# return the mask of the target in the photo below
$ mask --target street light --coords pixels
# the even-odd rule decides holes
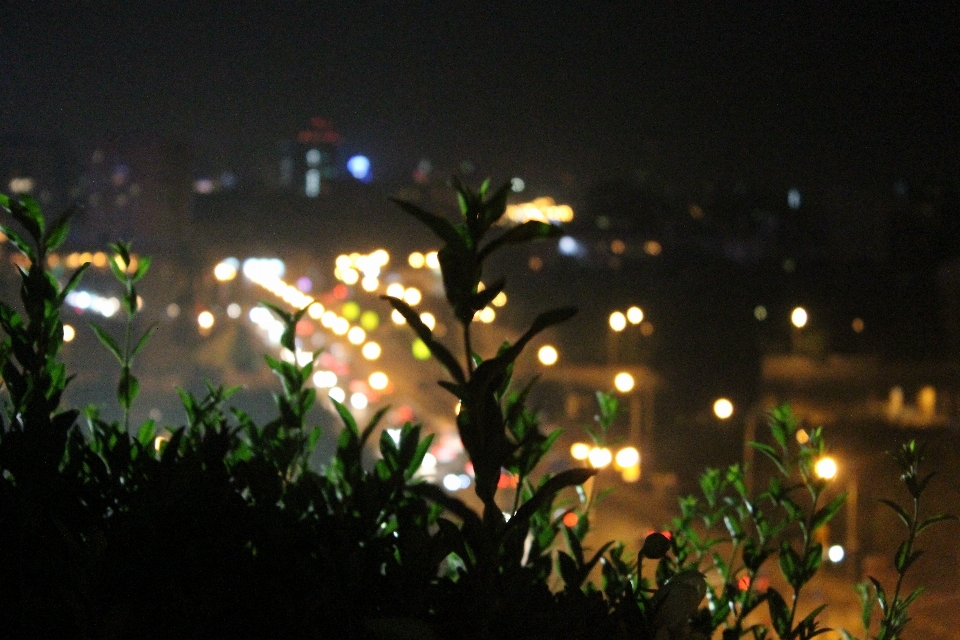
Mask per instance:
[[[791,323],[798,329],[802,328],[808,323],[808,312],[802,307],[795,307],[791,314]]]
[[[635,381],[632,375],[627,372],[619,372],[614,379],[614,388],[622,393],[628,393],[635,387]]]
[[[541,363],[546,366],[554,365],[558,360],[558,352],[552,345],[543,345],[538,352],[538,358]]]
[[[713,405],[713,410],[716,417],[722,420],[726,420],[732,416],[734,409],[732,402],[726,398],[718,398]]]
[[[815,464],[814,470],[818,477],[827,480],[833,479],[837,475],[838,469],[836,461],[829,457],[822,457]]]
[[[609,318],[609,324],[612,330],[619,332],[624,330],[627,324],[627,318],[621,311],[614,311]]]

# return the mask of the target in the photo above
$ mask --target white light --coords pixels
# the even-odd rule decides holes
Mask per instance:
[[[442,483],[445,489],[449,491],[457,491],[461,489],[460,477],[456,474],[451,473],[444,476]]]
[[[232,319],[236,319],[240,317],[242,313],[242,310],[239,304],[235,303],[232,303],[227,306],[226,312],[228,316]]]
[[[471,483],[471,479],[467,474],[463,473],[464,474],[459,474],[460,485],[461,489],[465,489],[470,487]]]
[[[349,325],[349,321],[342,317],[337,317],[333,323],[331,328],[336,335],[343,335],[347,333],[350,329]]]
[[[414,252],[409,255],[408,262],[411,267],[415,269],[419,269],[425,267],[425,258],[423,254],[419,252]]]
[[[63,327],[63,342],[70,342],[76,337],[76,332],[73,326],[66,323]]]
[[[350,398],[350,402],[353,408],[358,409],[365,409],[368,404],[368,399],[363,393],[357,392],[352,394]]]
[[[328,396],[338,402],[343,403],[346,397],[345,391],[339,387],[332,387],[328,393]]]
[[[180,313],[180,307],[175,303],[170,303],[167,307],[166,312],[168,316],[172,319],[178,317]]]
[[[636,325],[643,321],[644,317],[644,313],[640,308],[636,306],[632,306],[627,310],[626,317],[628,321],[632,324]]]
[[[626,393],[634,389],[635,381],[632,375],[627,372],[619,372],[614,379],[614,386],[619,392]]]
[[[801,194],[799,190],[795,188],[793,188],[788,191],[787,199],[788,205],[790,209],[795,210],[799,209],[801,205]]]
[[[481,310],[477,313],[477,317],[480,322],[487,323],[492,323],[495,319],[496,313],[493,308],[488,306]]]
[[[365,331],[360,327],[351,327],[347,333],[347,338],[349,342],[355,345],[359,345],[365,341],[366,335]]]
[[[558,249],[561,254],[569,256],[577,255],[581,252],[581,248],[578,242],[572,236],[562,236],[558,242]]]
[[[357,155],[350,158],[347,162],[347,169],[354,178],[361,181],[367,180],[370,176],[370,162],[368,158],[362,155]]]
[[[605,448],[595,447],[590,450],[588,457],[590,464],[595,468],[602,468],[610,464],[612,460],[612,455],[609,449]]]
[[[550,366],[556,363],[558,359],[558,352],[552,345],[543,345],[538,351],[538,358],[541,363],[547,366]]]
[[[297,350],[295,356],[295,360],[298,365],[302,367],[314,361],[314,355],[312,352],[308,352]]]
[[[725,398],[719,398],[714,402],[713,407],[714,414],[720,419],[723,420],[730,418],[732,416],[734,409],[732,402]]]
[[[217,280],[223,282],[233,280],[237,274],[237,270],[236,266],[223,260],[214,267],[214,275]]]
[[[394,323],[400,325],[405,324],[406,321],[402,314],[398,310],[394,309],[391,313],[391,318]]]
[[[806,310],[801,307],[796,307],[791,314],[791,323],[797,328],[802,328],[808,323],[808,315]]]
[[[627,318],[621,311],[614,311],[609,318],[609,324],[611,329],[617,332],[623,331],[627,324]]]
[[[640,456],[638,450],[633,447],[625,447],[617,452],[615,459],[616,464],[621,468],[628,468],[638,464],[640,460]]]
[[[386,374],[378,371],[371,374],[368,379],[368,382],[371,388],[379,391],[384,389],[389,385],[389,380]]]
[[[368,360],[375,360],[379,357],[381,353],[381,349],[378,343],[374,342],[369,342],[364,344],[361,351],[364,358]]]
[[[404,296],[404,286],[398,283],[393,283],[388,286],[386,290],[386,295],[392,297],[402,299]]]
[[[402,430],[401,428],[387,428],[386,431],[388,435],[393,441],[395,445],[399,445],[401,436]]]
[[[845,556],[845,552],[844,548],[840,545],[833,545],[828,548],[827,554],[830,561],[834,563],[838,563],[842,561]]]
[[[315,148],[311,148],[306,152],[305,157],[306,163],[311,167],[319,165],[321,158],[321,152]]]
[[[376,290],[379,284],[378,278],[371,276],[365,276],[361,281],[361,286],[364,290],[368,292],[372,292]]]
[[[425,255],[425,263],[428,268],[436,270],[440,268],[440,265],[437,251],[431,251]]]
[[[436,318],[430,312],[425,312],[420,315],[421,320],[429,329],[433,330],[436,325]]]
[[[212,313],[208,311],[202,311],[198,316],[197,321],[200,328],[205,329],[210,329],[214,324],[214,317]]]
[[[422,462],[420,467],[420,471],[431,472],[435,470],[437,466],[437,459],[433,454],[429,452],[425,454]]]
[[[244,275],[255,282],[266,281],[271,279],[280,278],[285,274],[285,266],[282,260],[275,258],[247,258],[242,265],[242,271]]]
[[[518,177],[511,178],[511,190],[516,193],[522,192],[525,188],[525,183],[522,179]]]
[[[309,197],[314,198],[318,196],[320,192],[320,170],[313,168],[315,169],[310,169],[306,172],[305,181],[305,195]]]
[[[570,451],[571,456],[576,460],[586,460],[589,456],[591,448],[588,444],[579,442],[572,445]]]
[[[421,292],[417,289],[412,287],[405,290],[403,294],[403,299],[408,305],[413,306],[418,305],[422,298]]]
[[[319,388],[330,388],[335,387],[338,381],[337,375],[333,371],[321,370],[314,373],[312,379],[315,386]]]
[[[838,467],[835,461],[829,457],[820,458],[815,465],[815,472],[819,478],[830,480],[835,477],[838,471]]]

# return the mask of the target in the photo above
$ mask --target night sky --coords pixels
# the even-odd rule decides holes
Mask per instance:
[[[549,2],[185,2],[155,1],[41,2],[3,0],[0,9],[0,133],[57,135],[83,150],[103,140],[160,137],[195,142],[199,156],[241,165],[270,152],[318,115],[332,119],[347,151],[369,154],[379,176],[405,176],[425,157],[440,169],[470,158],[481,174],[590,177],[614,171],[628,175],[645,165],[688,187],[718,179],[807,188],[888,188],[896,180],[956,174],[960,115],[960,10],[954,2],[575,2],[560,0]]]

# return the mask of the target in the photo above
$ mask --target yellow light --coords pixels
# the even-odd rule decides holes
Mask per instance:
[[[414,252],[409,255],[408,262],[411,267],[415,269],[419,269],[424,267],[426,262],[425,256],[419,252]]]
[[[355,320],[360,317],[361,310],[359,304],[353,301],[349,301],[344,303],[341,309],[341,312],[344,318],[351,321]]]
[[[439,269],[440,265],[437,251],[431,251],[425,255],[425,263],[428,268],[433,269]]]
[[[313,319],[320,319],[324,313],[324,308],[322,304],[314,302],[308,309],[308,315]]]
[[[434,315],[428,312],[423,312],[420,316],[421,321],[430,329],[433,330],[436,325],[436,319]]]
[[[364,358],[368,360],[375,360],[379,358],[381,354],[381,348],[377,342],[368,342],[362,346],[361,352]]]
[[[351,327],[347,333],[348,341],[355,345],[358,345],[364,342],[366,335],[365,331],[359,327]]]
[[[379,282],[377,278],[372,276],[365,276],[361,281],[361,286],[365,291],[370,292],[376,291],[379,285]]]
[[[393,283],[388,286],[386,290],[386,295],[392,297],[402,299],[404,295],[404,286],[398,283]]]
[[[108,259],[106,254],[101,251],[94,254],[92,258],[92,262],[95,267],[100,268],[106,267]],[[234,269],[234,275],[236,273]]]
[[[616,466],[621,469],[625,469],[639,464],[640,460],[640,456],[639,451],[634,447],[630,446],[620,449],[617,453],[615,459]]]
[[[718,398],[713,405],[713,412],[719,419],[724,420],[729,418],[732,416],[734,409],[732,402],[728,399],[724,398]]]
[[[343,335],[347,333],[350,329],[349,322],[346,318],[338,317],[334,320],[331,328],[336,335]]]
[[[427,360],[431,355],[429,348],[421,339],[417,338],[412,344],[412,352],[415,358],[419,360]]]
[[[809,434],[805,430],[801,428],[796,433],[795,437],[798,443],[802,445],[810,441]]]
[[[627,323],[627,318],[621,311],[614,311],[609,318],[609,325],[612,330],[618,332],[623,331]]]
[[[631,324],[636,325],[643,321],[644,317],[644,313],[640,308],[636,306],[632,306],[627,310],[626,317]]]
[[[605,448],[593,447],[588,454],[589,463],[595,468],[599,469],[605,467],[611,463],[612,459],[612,455],[609,449]]]
[[[321,315],[321,325],[327,328],[332,328],[338,316],[332,311],[328,310]]]
[[[824,457],[819,459],[815,465],[815,472],[819,478],[830,480],[837,475],[838,469],[837,463],[831,457]]]
[[[550,366],[556,363],[558,359],[558,352],[552,345],[543,345],[538,351],[538,358],[541,363],[547,366]]]
[[[806,310],[801,307],[796,307],[791,314],[791,323],[797,328],[802,328],[808,323],[808,315]]]
[[[358,272],[353,268],[341,270],[341,279],[345,284],[349,285],[353,285],[357,283],[360,277]]]
[[[865,326],[863,319],[859,318],[854,318],[851,324],[853,331],[857,333],[861,333],[864,330]]]
[[[419,304],[422,298],[422,294],[417,288],[412,287],[405,290],[403,294],[403,299],[408,305],[413,306]]]
[[[348,269],[352,267],[352,262],[349,256],[341,254],[336,259],[335,264],[337,269],[344,270]]]
[[[388,378],[386,374],[378,371],[371,374],[368,379],[368,382],[371,388],[378,391],[386,388],[389,382]]]
[[[214,269],[214,275],[217,280],[223,282],[233,280],[237,274],[237,270],[233,265],[226,262],[219,262]]]
[[[386,250],[381,248],[376,250],[370,254],[369,258],[375,265],[379,267],[383,267],[387,265],[389,261],[389,254]]]
[[[73,326],[66,323],[63,327],[63,342],[71,342],[76,336],[76,332]]]
[[[662,247],[660,243],[654,240],[650,240],[644,243],[644,251],[649,255],[653,256],[657,256],[662,252]]]
[[[198,316],[197,321],[200,328],[205,329],[209,329],[213,326],[215,321],[214,317],[212,313],[208,311],[202,311]]]
[[[395,309],[391,313],[391,318],[394,323],[400,325],[407,323],[405,319],[401,313]]]
[[[360,316],[360,324],[365,330],[370,331],[375,330],[379,325],[379,315],[373,311],[369,310],[363,312]]]
[[[571,446],[570,453],[573,458],[577,460],[586,460],[590,453],[591,447],[585,443],[578,442]]]
[[[492,301],[493,306],[502,307],[507,303],[507,297],[505,292],[501,291]]]
[[[478,312],[477,318],[478,318],[480,322],[487,323],[492,323],[496,317],[496,313],[492,308],[488,306]]]
[[[632,375],[626,372],[619,372],[614,379],[614,386],[619,392],[626,393],[634,389],[635,381]]]

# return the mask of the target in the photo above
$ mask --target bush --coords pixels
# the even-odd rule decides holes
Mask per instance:
[[[748,493],[742,466],[704,473],[701,498],[683,498],[670,535],[650,534],[635,558],[619,542],[584,548],[593,500],[564,501],[564,491],[580,490],[596,471],[582,467],[540,476],[536,470],[559,433],[542,434],[537,413],[525,405],[532,383],[514,385],[511,369],[522,349],[537,333],[574,315],[570,307],[541,313],[518,340],[485,359],[470,348],[473,316],[505,288],[503,279],[480,289],[485,260],[505,246],[557,235],[558,227],[531,221],[489,237],[506,208],[507,185],[489,195],[486,184],[475,192],[456,182],[462,215],[457,225],[404,201],[397,204],[428,227],[445,244],[439,255],[447,300],[461,326],[463,351],[458,358],[400,299],[387,298],[450,375],[439,385],[460,400],[457,429],[474,469],[479,511],[416,476],[431,441],[416,424],[405,424],[397,442],[377,428],[385,409],[361,426],[343,405],[334,403],[344,425],[333,458],[319,470],[308,463],[321,432],[305,422],[317,392],[306,386],[313,369],[266,357],[281,384],[274,421],[261,425],[227,403],[236,390],[209,385],[202,397],[180,392],[187,422],[163,429],[149,420],[131,432],[130,409],[139,392],[133,361],[150,337],[131,335],[137,308],[136,284],[150,268],[145,259],[132,271],[129,245],[113,244],[112,271],[125,287],[126,332],[119,340],[94,325],[97,336],[120,364],[117,397],[124,419],[105,422],[94,409],[61,408],[61,397],[70,379],[58,357],[62,344],[61,305],[87,265],[62,284],[44,269],[46,258],[66,237],[71,210],[48,225],[33,199],[0,197],[0,204],[18,225],[1,228],[30,264],[21,271],[21,311],[0,302],[0,370],[6,390],[0,446],[0,637],[123,638],[676,638],[741,637],[809,638],[821,633],[815,611],[798,612],[796,598],[821,565],[822,549],[815,535],[841,507],[843,497],[821,504],[824,485],[810,470],[825,446],[818,430],[799,446],[788,409],[776,410],[770,422],[774,446],[755,444],[779,471],[761,494]],[[919,499],[929,479],[918,474],[921,451],[911,443],[898,454],[914,510],[889,503],[907,526],[908,536],[895,555],[900,578],[916,558],[915,537],[944,516],[919,519]],[[877,581],[863,588],[866,626],[874,604],[881,606],[880,638],[899,638],[913,594],[901,595],[902,579],[889,597]],[[791,593],[755,587],[761,567],[776,558]],[[293,352],[296,322],[307,312],[266,305],[286,324],[281,344]],[[616,410],[615,398],[599,393],[601,420],[591,434],[601,442]],[[518,478],[516,496],[506,508],[496,499],[502,471]],[[379,451],[375,464],[364,465],[364,451],[375,444]],[[577,512],[577,525],[567,527],[562,515]],[[765,603],[766,622],[752,622]]]

